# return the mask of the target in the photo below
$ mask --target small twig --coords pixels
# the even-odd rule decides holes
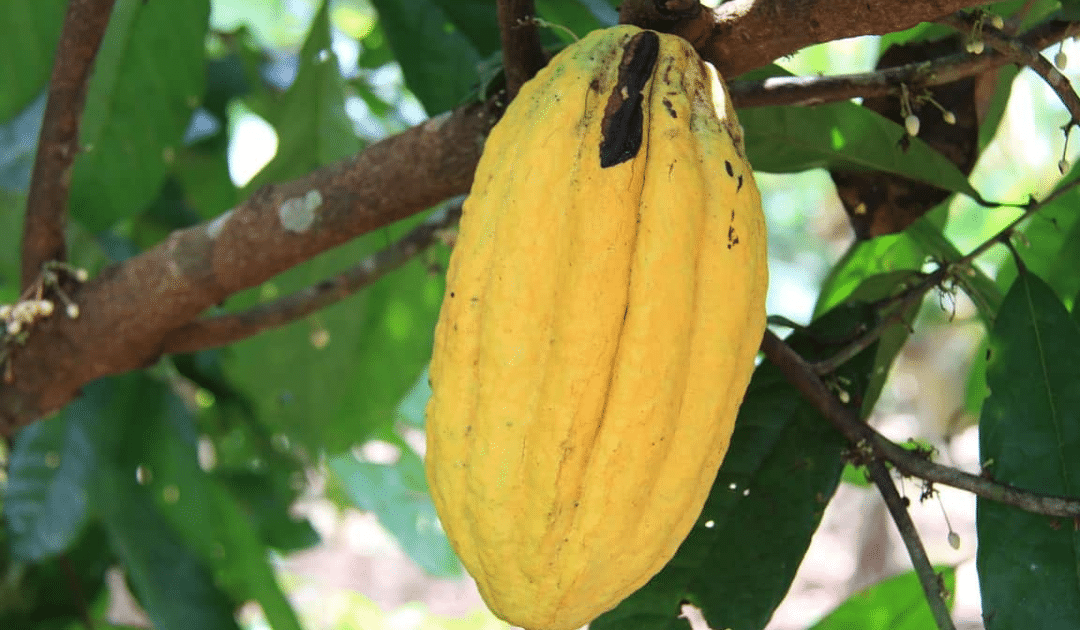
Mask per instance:
[[[741,108],[774,105],[811,105],[850,99],[856,97],[900,96],[902,85],[924,88],[948,84],[963,78],[980,74],[1013,61],[1011,57],[1001,53],[990,52],[979,55],[968,53],[953,54],[929,61],[922,61],[869,72],[819,77],[773,77],[756,81],[733,81],[729,83],[729,92],[734,105]],[[1080,34],[1080,22],[1055,21],[1046,22],[1028,31],[1020,40],[1030,49],[1037,50],[1069,37]]]
[[[533,0],[497,0],[497,17],[499,24],[504,68],[507,84],[507,102],[513,100],[521,86],[538,72],[546,63],[546,58],[540,42],[535,20],[536,14]]]
[[[905,315],[909,309],[916,306],[921,302],[926,290],[921,283],[906,290],[890,300],[886,308],[891,311],[887,316],[881,317],[875,326],[829,358],[813,363],[813,369],[817,375],[828,375],[869,347],[894,325],[899,324],[910,326],[905,320]]]
[[[65,226],[71,179],[71,169],[78,151],[79,127],[85,100],[87,80],[108,24],[114,0],[71,0],[68,6],[50,81],[47,100],[28,195],[22,241],[21,288],[30,287],[48,260],[66,261]]]
[[[1071,126],[1080,124],[1080,96],[1074,91],[1070,82],[1060,71],[1035,48],[1021,40],[1005,36],[987,25],[981,25],[981,39],[996,51],[1020,66],[1027,66],[1042,78],[1057,94],[1070,113],[1070,120],[1065,129],[1066,135]],[[981,15],[957,13],[941,19],[940,22],[949,26],[963,33],[967,33],[980,26]]]
[[[867,465],[870,476],[878,488],[904,542],[936,623],[940,630],[956,630],[950,612],[941,592],[942,588],[939,578],[930,562],[918,533],[903,500],[899,495],[888,470],[881,460],[872,460]]]
[[[436,216],[416,227],[392,245],[371,255],[352,267],[324,281],[278,299],[240,312],[200,319],[176,329],[164,338],[162,353],[185,353],[228,344],[295,321],[348,297],[405,264],[439,240],[439,233],[456,222],[460,216],[462,202],[458,200]]]
[[[862,450],[869,450],[869,455],[890,462],[902,475],[920,478],[931,483],[939,483],[971,492],[977,496],[1020,508],[1032,513],[1071,518],[1080,516],[1080,499],[1047,495],[1024,490],[929,461],[923,454],[905,449],[886,438],[860,419],[852,410],[844,406],[815,372],[812,366],[771,331],[766,331],[761,347],[767,359],[781,370],[789,382],[796,386],[818,411],[846,437],[850,443]]]

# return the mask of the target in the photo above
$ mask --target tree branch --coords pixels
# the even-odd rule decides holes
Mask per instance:
[[[401,267],[439,240],[439,232],[451,226],[460,218],[461,206],[460,200],[450,208],[415,228],[392,245],[366,258],[356,265],[317,284],[270,302],[239,312],[199,319],[175,329],[166,335],[161,345],[162,354],[191,352],[232,343],[270,329],[296,321],[312,313],[345,299],[363,288],[372,284],[390,272]]]
[[[813,44],[861,35],[884,34],[907,29],[922,22],[935,20],[964,8],[986,3],[973,0],[924,0],[867,2],[863,0],[833,0],[829,2],[778,2],[766,0],[731,0],[714,9],[702,11],[693,18],[673,21],[656,8],[654,0],[626,0],[620,8],[620,20],[679,35],[692,43],[702,57],[715,65],[722,76],[733,77],[752,69],[764,66],[785,55]]]
[[[507,102],[513,99],[522,85],[531,78],[545,65],[547,60],[540,42],[535,22],[536,14],[533,0],[498,0],[497,9],[504,69],[507,83]]]
[[[1023,41],[1008,37],[982,23],[979,17],[960,14],[943,17],[939,21],[963,33],[970,33],[974,28],[980,31],[975,35],[992,47],[996,51],[1022,67],[1027,66],[1040,76],[1053,89],[1069,112],[1071,118],[1065,128],[1066,134],[1072,125],[1080,124],[1080,98],[1074,90],[1068,78],[1064,75],[1037,50]]]
[[[930,562],[920,537],[907,509],[907,506],[898,493],[888,470],[881,460],[872,460],[867,465],[870,476],[879,490],[906,547],[930,608],[933,617],[939,630],[956,630],[950,612],[942,594],[942,587],[939,578]]]
[[[989,52],[979,55],[968,53],[951,55],[928,62],[913,63],[870,72],[818,77],[773,77],[756,81],[731,81],[728,86],[733,103],[739,108],[774,105],[812,105],[860,97],[900,96],[902,84],[914,90],[951,83],[963,78],[980,74],[992,69],[1016,61],[1013,57],[997,52]],[[1038,50],[1069,37],[1080,35],[1080,23],[1053,20],[1033,28],[1019,40],[1027,49]]]
[[[68,6],[50,81],[47,102],[43,118],[28,196],[22,241],[21,286],[24,290],[34,282],[45,262],[52,260],[66,260],[65,226],[71,179],[71,169],[78,150],[79,127],[85,100],[87,80],[107,27],[114,0],[71,0]]]
[[[374,144],[357,155],[290,182],[265,186],[244,202],[214,220],[176,231],[155,247],[106,270],[73,292],[82,314],[76,319],[54,316],[37,322],[25,345],[11,347],[12,382],[0,384],[0,433],[6,434],[63,406],[75,396],[80,387],[94,379],[150,365],[162,355],[166,336],[234,293],[255,285],[334,246],[467,192],[486,136],[499,114],[494,104],[468,105]]]
[[[771,331],[766,332],[761,346],[766,358],[780,369],[788,380],[861,452],[869,459],[879,458],[892,464],[901,474],[966,490],[981,497],[1017,507],[1033,513],[1064,517],[1080,517],[1080,499],[1050,496],[1026,491],[929,461],[923,453],[906,449],[890,441],[860,419],[839,401],[807,362]]]

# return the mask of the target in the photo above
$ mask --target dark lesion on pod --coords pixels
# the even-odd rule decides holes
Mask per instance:
[[[642,91],[654,72],[660,45],[658,34],[651,31],[644,31],[631,38],[626,44],[619,68],[617,80],[608,98],[601,125],[600,161],[603,168],[618,165],[635,157],[640,149],[643,139],[644,116]]]

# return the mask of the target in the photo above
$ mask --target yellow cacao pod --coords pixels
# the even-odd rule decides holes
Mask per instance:
[[[488,138],[466,203],[449,269],[430,371],[433,393],[428,406],[427,475],[438,514],[452,544],[493,613],[530,630],[571,630],[614,607],[664,566],[695,523],[728,446],[738,408],[746,390],[765,325],[766,233],[758,192],[742,146],[741,129],[718,74],[681,38],[621,26],[592,33],[563,51],[520,91]]]

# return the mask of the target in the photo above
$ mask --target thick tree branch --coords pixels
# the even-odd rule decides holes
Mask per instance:
[[[535,20],[536,14],[533,0],[497,0],[497,15],[499,23],[503,61],[507,85],[507,101],[513,100],[522,85],[538,72],[546,63],[546,58],[540,42]]]
[[[925,0],[868,2],[864,0],[832,0],[828,2],[778,2],[774,0],[731,0],[710,11],[702,11],[694,18],[675,21],[657,11],[653,0],[626,0],[620,8],[621,20],[680,35],[692,43],[702,57],[714,64],[722,76],[732,77],[765,65],[792,52],[813,44],[861,35],[882,34],[903,30],[985,2],[969,0]]]
[[[54,316],[38,322],[24,346],[14,346],[11,358],[12,382],[0,384],[0,432],[6,434],[63,406],[90,380],[152,364],[162,353],[165,338],[213,305],[352,238],[424,210],[448,198],[467,193],[486,135],[499,114],[493,105],[479,104],[458,109],[368,147],[360,154],[290,182],[263,187],[243,203],[214,220],[174,232],[165,241],[88,281],[73,296],[83,313],[76,319]]]
[[[65,17],[51,79],[28,196],[22,241],[21,289],[31,286],[47,260],[66,260],[66,246],[64,234],[71,179],[71,169],[78,150],[79,127],[84,105],[88,77],[108,24],[114,0],[71,0]]]
[[[235,342],[267,330],[293,322],[350,296],[394,270],[399,268],[440,240],[439,233],[457,222],[460,216],[461,206],[460,201],[431,220],[419,225],[392,245],[366,258],[352,267],[317,284],[270,302],[256,306],[244,311],[199,319],[178,328],[166,335],[161,345],[162,354],[192,352]]]

